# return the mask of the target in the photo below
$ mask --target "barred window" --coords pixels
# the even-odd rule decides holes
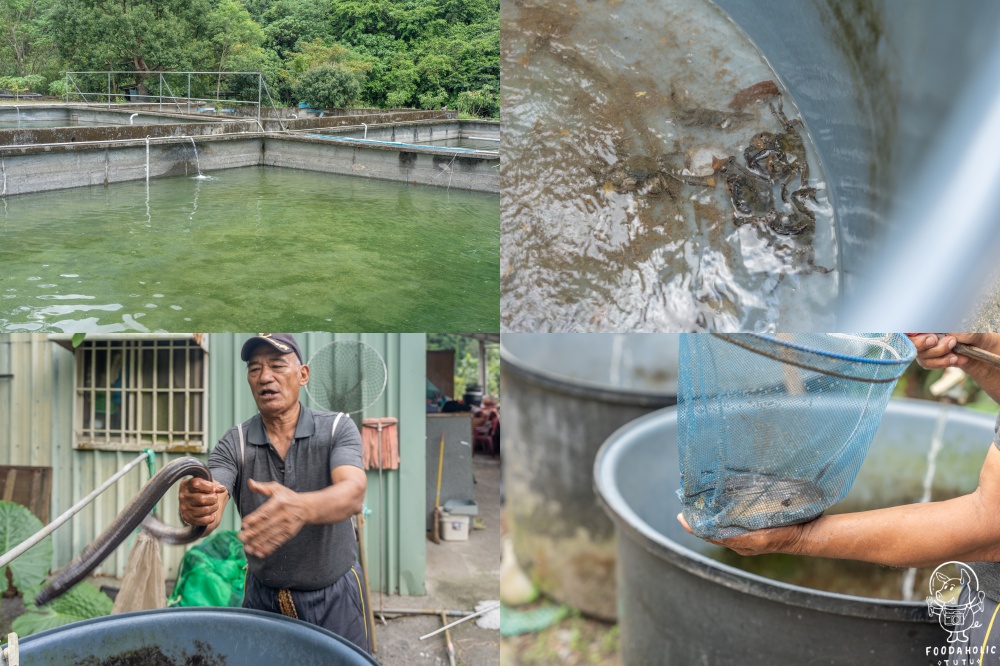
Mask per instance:
[[[151,447],[157,451],[184,452],[206,452],[208,363],[207,354],[200,336],[181,336],[170,338],[130,335],[107,338],[86,338],[76,351],[75,447],[83,449],[140,450]]]

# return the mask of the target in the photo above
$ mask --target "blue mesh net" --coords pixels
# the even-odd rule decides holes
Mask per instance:
[[[811,334],[768,335],[748,334],[686,334],[681,336],[678,414],[679,455],[682,487],[677,492],[684,505],[684,516],[696,535],[706,538],[725,538],[753,530],[810,521],[846,495],[860,468],[898,378],[915,356],[915,347],[901,334]]]

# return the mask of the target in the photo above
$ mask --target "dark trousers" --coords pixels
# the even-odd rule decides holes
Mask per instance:
[[[369,601],[364,596],[361,581],[361,567],[356,562],[347,573],[330,586],[311,591],[292,590],[291,594],[299,619],[322,627],[350,641],[367,652],[371,653],[365,610]],[[248,572],[246,580],[243,607],[281,614],[278,598],[279,590],[264,585]]]

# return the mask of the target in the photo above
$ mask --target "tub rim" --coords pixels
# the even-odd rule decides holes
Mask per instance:
[[[286,622],[293,626],[294,633],[290,632],[288,636],[312,630],[337,643],[340,649],[351,652],[374,666],[378,666],[378,662],[369,654],[346,639],[322,627],[294,618],[275,613],[239,607],[170,607],[164,608],[108,615],[75,622],[45,630],[19,639],[20,649],[29,649],[35,641],[45,639],[52,639],[56,634],[67,633],[66,639],[72,639],[74,633],[80,632],[88,633],[97,625],[133,620],[149,616],[181,614],[192,616],[192,620],[197,621],[204,615],[203,622],[224,615],[236,618],[243,616],[247,618],[256,618],[251,620],[256,626],[261,622]]]
[[[500,348],[501,368],[514,373],[520,378],[538,387],[565,395],[607,403],[641,407],[666,407],[676,404],[677,396],[675,391],[664,390],[660,391],[627,387],[615,387],[589,380],[579,379],[563,374],[540,368],[521,358],[505,344],[501,335]],[[506,335],[524,335],[547,336],[552,335],[545,333],[525,333],[511,334]],[[579,335],[592,335],[584,333]]]
[[[594,490],[599,504],[612,519],[619,537],[624,536],[652,555],[686,572],[737,591],[767,600],[807,609],[852,617],[885,621],[934,623],[938,621],[929,615],[926,602],[877,599],[811,589],[770,579],[729,566],[682,546],[654,529],[629,506],[614,481],[618,466],[630,446],[639,435],[658,430],[665,423],[677,420],[677,407],[667,407],[634,420],[615,431],[600,448],[594,462]],[[886,411],[915,414],[925,412],[928,406],[940,407],[935,403],[912,399],[890,399]],[[953,410],[948,419],[980,421],[991,426],[996,419],[983,412],[964,409]]]

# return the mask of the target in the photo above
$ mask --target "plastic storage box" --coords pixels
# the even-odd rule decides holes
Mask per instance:
[[[470,519],[469,515],[442,513],[440,518],[441,524],[441,537],[446,541],[463,541],[468,540],[469,533]]]

